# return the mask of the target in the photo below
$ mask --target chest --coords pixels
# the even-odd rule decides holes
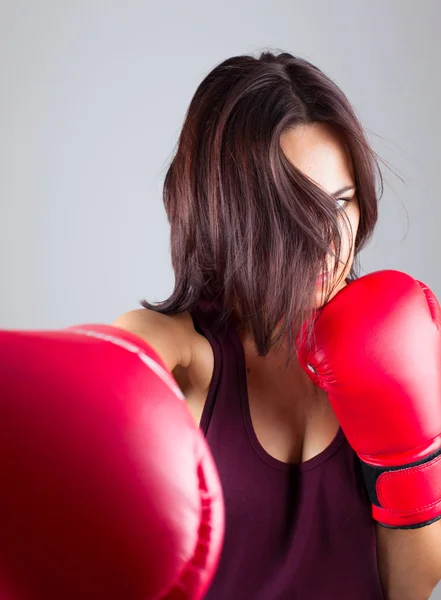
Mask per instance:
[[[263,449],[271,456],[282,462],[298,464],[309,460],[325,450],[335,437],[339,424],[330,404],[326,393],[315,386],[295,368],[278,372],[262,369],[247,369],[247,391],[249,412],[256,437]]]
[[[256,360],[245,352],[245,367],[242,376],[246,378],[246,391],[248,408],[253,428],[258,442],[267,453],[274,458],[283,462],[296,464],[309,460],[324,450],[333,440],[337,432],[339,424],[331,407],[326,393],[315,386],[296,369],[281,369],[269,360]],[[194,359],[189,369],[178,367],[173,373],[186,398],[189,409],[198,426],[202,416],[214,369],[214,357],[212,349],[207,339],[201,336],[193,352]]]

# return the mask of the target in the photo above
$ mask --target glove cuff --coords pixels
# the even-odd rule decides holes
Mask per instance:
[[[382,526],[391,528],[408,529],[419,528],[430,524],[441,518],[441,448],[420,461],[395,467],[383,467],[373,466],[361,460],[361,464],[364,478],[370,502],[372,503],[372,516]]]

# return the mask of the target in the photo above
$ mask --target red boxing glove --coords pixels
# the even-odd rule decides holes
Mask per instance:
[[[84,326],[55,332],[28,332],[8,331],[0,333],[0,477],[2,487],[0,498],[0,596],[9,600],[77,600],[81,599],[132,600],[195,600],[203,597],[214,573],[221,549],[224,523],[223,500],[218,476],[205,440],[195,424],[172,377],[157,354],[145,343],[134,335],[110,326]]]
[[[300,362],[313,381],[327,392],[336,415],[349,442],[360,458],[375,520],[384,526],[403,529],[421,527],[441,518],[441,312],[437,299],[426,286],[403,273],[395,271],[382,271],[370,274],[350,283],[316,314],[313,341],[300,340],[298,350]]]

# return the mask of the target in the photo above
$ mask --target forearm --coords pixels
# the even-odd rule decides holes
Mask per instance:
[[[430,525],[417,529],[405,530],[385,528],[377,525],[377,556],[380,576],[386,600],[428,600],[433,590],[441,579],[441,520]]]

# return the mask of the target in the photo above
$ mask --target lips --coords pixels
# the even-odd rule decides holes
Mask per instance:
[[[316,285],[321,287],[321,286],[327,282],[330,276],[330,273],[328,272],[322,274],[317,278]]]

